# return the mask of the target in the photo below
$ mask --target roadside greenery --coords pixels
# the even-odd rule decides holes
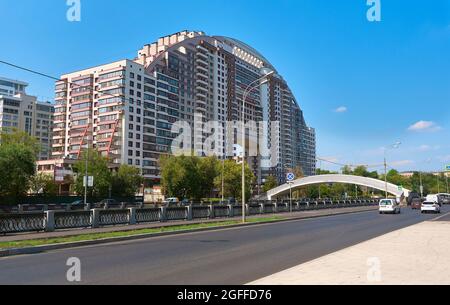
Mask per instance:
[[[36,168],[35,164],[37,155],[39,151],[39,146],[36,139],[21,131],[14,130],[10,133],[2,132],[0,135],[0,195],[2,197],[8,198],[11,203],[15,203],[20,198],[26,195],[29,189],[30,182],[35,174]]]
[[[58,192],[58,186],[55,182],[53,177],[50,175],[45,174],[41,173],[39,173],[30,178],[30,190],[32,194],[39,195],[47,197],[52,197],[57,196]]]
[[[109,159],[103,156],[96,150],[90,150],[87,152],[83,152],[79,161],[75,162],[73,169],[76,174],[75,187],[75,192],[79,195],[83,195],[85,190],[83,181],[86,171],[86,158],[88,158],[87,169],[88,176],[94,177],[94,187],[88,187],[88,197],[93,198],[105,198],[110,196],[108,195],[119,197],[130,197],[134,196],[141,186],[144,181],[139,169],[128,165],[122,165],[115,169],[111,169],[109,166]]]
[[[179,156],[164,156],[160,158],[161,176],[161,185],[166,197],[176,197],[182,199],[186,199],[199,200],[203,198],[212,198],[215,192],[221,195],[222,185],[222,177],[224,182],[224,198],[232,197],[238,199],[241,197],[241,165],[231,160],[226,160],[224,163],[215,157],[206,157],[202,158],[195,156],[188,156],[183,155]],[[245,172],[247,198],[249,198],[251,191],[251,186],[254,180],[254,176],[247,164]]]

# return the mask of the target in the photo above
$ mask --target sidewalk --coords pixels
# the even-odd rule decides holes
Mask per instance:
[[[159,228],[177,226],[220,222],[233,221],[239,221],[240,217],[236,217],[232,218],[225,218],[191,221],[174,221],[162,223],[159,222],[139,225],[117,226],[112,226],[93,229],[89,228],[83,229],[60,230],[55,232],[44,232],[15,234],[11,234],[4,236],[0,236],[0,242],[8,242],[35,239],[40,239],[66,237],[74,236],[84,234],[106,233],[113,232],[123,232],[144,229]],[[265,214],[247,217],[250,219],[259,219],[275,217],[279,217],[284,220],[303,219],[343,214],[376,210],[378,207],[355,207],[353,208],[348,208],[332,209],[312,211],[307,211],[291,213]]]
[[[251,283],[249,285],[337,285],[341,284],[362,285],[410,285],[423,284],[427,285],[440,284],[450,284],[450,213],[436,220],[426,222],[394,232],[385,235],[284,271]]]

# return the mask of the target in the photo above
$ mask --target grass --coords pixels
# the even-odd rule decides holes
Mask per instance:
[[[233,221],[226,221],[187,225],[177,225],[164,227],[132,230],[128,231],[115,232],[83,234],[71,236],[39,239],[33,239],[20,241],[0,242],[0,249],[3,250],[7,249],[20,248],[67,243],[98,240],[110,238],[127,237],[146,234],[155,234],[167,232],[172,232],[210,228],[217,228],[240,224],[241,222],[237,220]],[[248,219],[248,223],[257,223],[274,222],[286,219],[282,217],[272,217],[268,218],[260,218]]]

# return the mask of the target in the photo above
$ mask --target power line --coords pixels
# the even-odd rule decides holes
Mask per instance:
[[[55,81],[63,81],[59,78],[57,78],[48,74],[29,68],[17,65],[13,63],[1,60],[0,59],[0,63],[18,69],[34,74],[51,79]],[[115,95],[107,93],[101,93],[102,98],[104,96],[117,97],[121,97],[121,95]],[[85,87],[78,84],[71,82],[67,81],[68,84],[79,87]],[[93,91],[94,91],[94,87],[90,86],[85,86]]]
[[[24,67],[8,62],[1,60],[0,59],[0,63],[10,66],[14,68],[22,70],[35,74],[48,78],[59,81],[60,79],[49,75],[44,73],[40,72]]]

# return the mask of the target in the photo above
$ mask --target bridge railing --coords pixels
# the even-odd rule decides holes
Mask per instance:
[[[183,207],[140,208],[112,209],[95,209],[84,211],[53,211],[20,213],[8,214],[0,214],[0,234],[22,233],[27,232],[52,231],[64,229],[87,228],[94,228],[121,225],[129,225],[175,221],[185,221],[205,219],[238,217],[242,215],[242,205],[192,205]],[[358,200],[293,200],[291,205],[291,201],[268,201],[252,202],[246,205],[245,210],[248,216],[256,215],[286,213],[291,211],[298,212],[326,209],[335,209],[349,207],[356,207],[376,205],[378,201],[370,199],[362,199]]]

